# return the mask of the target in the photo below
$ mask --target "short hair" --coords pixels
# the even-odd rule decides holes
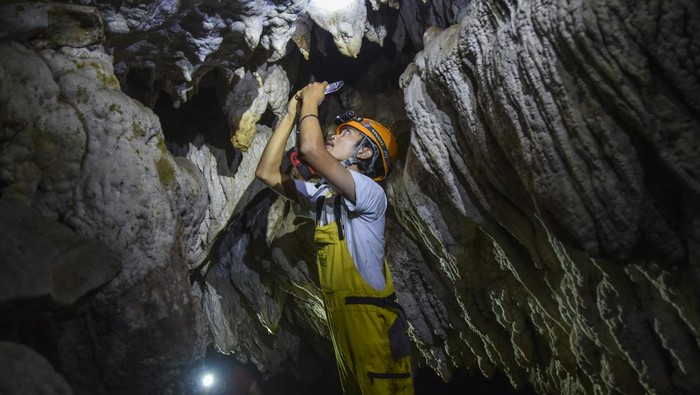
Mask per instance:
[[[363,138],[357,143],[356,147],[366,147],[372,150],[372,156],[365,159],[357,159],[358,169],[365,175],[371,178],[374,178],[383,174],[384,168],[379,156],[380,151],[370,139],[363,135]]]

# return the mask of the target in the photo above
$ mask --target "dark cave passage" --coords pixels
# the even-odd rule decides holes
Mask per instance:
[[[160,93],[153,109],[160,119],[166,142],[179,146],[196,141],[197,134],[202,136],[201,142],[226,151],[228,157],[232,157],[234,153],[229,138],[229,129],[214,87],[200,86],[198,93],[186,102],[180,104],[178,108],[174,107],[172,102],[167,94],[163,92]]]
[[[199,395],[246,395],[255,393],[250,388],[253,383],[261,390],[263,395],[343,395],[334,369],[324,376],[327,380],[310,384],[305,384],[284,373],[265,376],[251,363],[243,364],[232,355],[222,354],[209,347],[205,358],[204,365],[200,379],[196,384],[192,391]],[[415,395],[533,395],[537,394],[529,383],[522,388],[517,390],[513,388],[505,375],[499,369],[490,380],[486,378],[480,373],[471,374],[463,371],[455,371],[450,381],[446,383],[431,369],[427,367],[420,367],[414,374]],[[205,378],[211,380],[211,384],[207,386],[203,385]]]
[[[408,42],[401,51],[398,51],[394,43],[388,40],[381,46],[364,38],[361,51],[357,58],[350,58],[339,53],[333,46],[332,37],[325,32],[314,37],[314,41],[325,40],[323,46],[331,49],[321,53],[319,44],[313,46],[309,61],[300,60],[298,81],[293,81],[293,91],[302,87],[311,80],[332,82],[342,80],[350,87],[363,95],[374,95],[399,89],[399,78],[408,64],[412,62],[416,52]]]

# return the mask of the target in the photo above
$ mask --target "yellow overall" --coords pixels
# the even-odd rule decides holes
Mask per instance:
[[[337,197],[334,207],[335,223],[319,226],[320,213],[324,198],[317,206],[317,225],[315,233],[315,241],[321,288],[324,296],[324,302],[342,385],[345,393],[350,395],[361,394],[367,395],[414,394],[411,370],[410,343],[406,331],[407,325],[403,311],[396,301],[391,274],[384,260],[385,290],[377,291],[367,283],[356,269],[344,238],[341,222],[341,210],[342,198]]]

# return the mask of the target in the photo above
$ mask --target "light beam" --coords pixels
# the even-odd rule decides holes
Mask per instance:
[[[358,0],[311,0],[310,3],[314,3],[314,6],[327,11],[335,11],[348,8],[352,4]]]
[[[202,386],[206,388],[210,387],[212,386],[214,382],[214,378],[213,374],[209,373],[202,375]]]

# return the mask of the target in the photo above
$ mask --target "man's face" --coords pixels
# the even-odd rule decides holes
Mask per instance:
[[[339,133],[332,136],[326,140],[326,148],[339,162],[349,158],[353,153],[356,146],[361,140],[363,138],[363,134],[354,128],[346,125]]]

